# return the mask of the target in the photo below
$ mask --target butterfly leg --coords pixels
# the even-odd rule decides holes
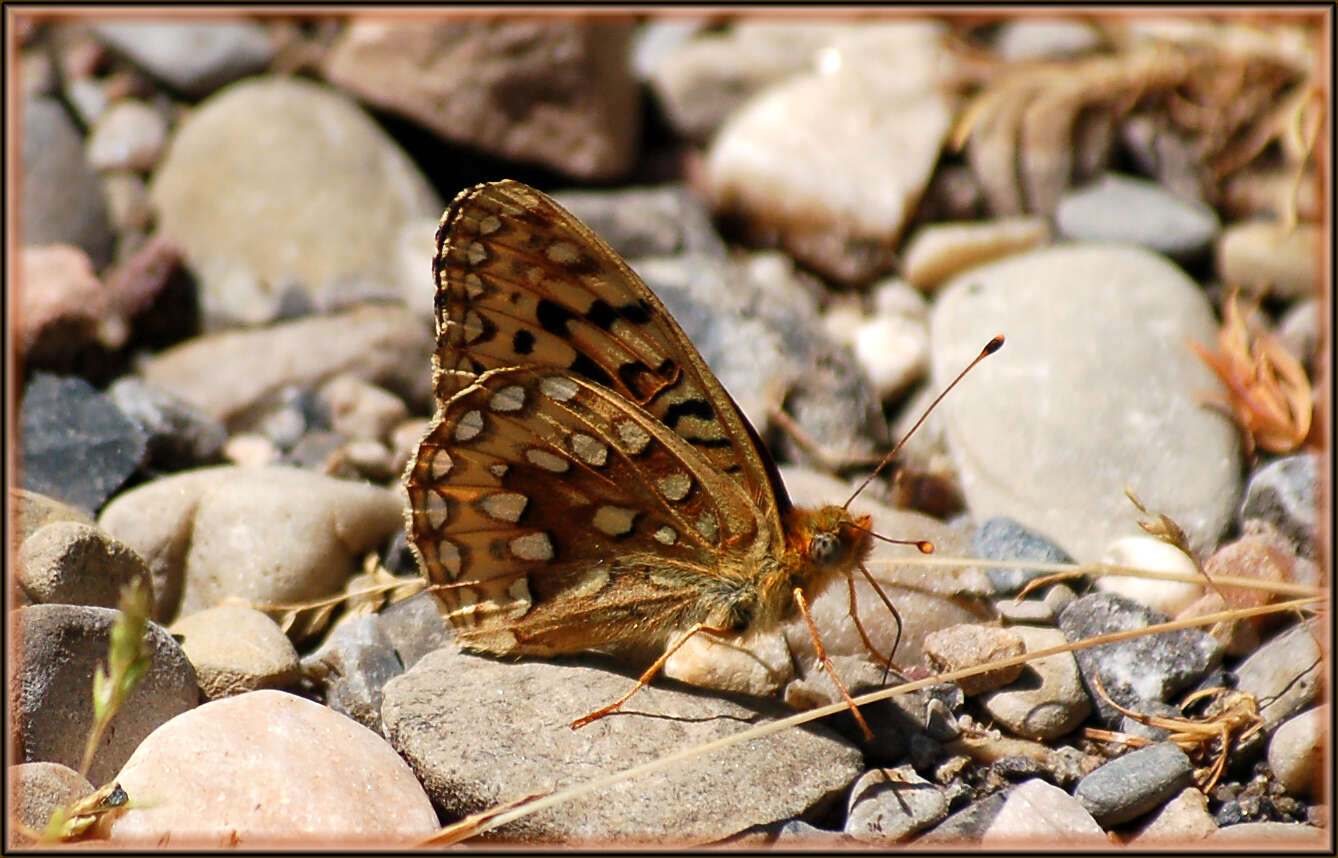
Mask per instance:
[[[808,626],[819,660],[839,691],[861,729],[867,741],[872,741],[874,737],[872,732],[836,671],[822,644],[816,625],[812,618],[807,601],[801,588],[796,587],[792,593]]]
[[[639,690],[649,684],[652,678],[659,672],[670,657],[690,638],[699,632],[724,635],[733,634],[733,630],[712,626],[700,622],[694,625],[648,667],[639,678],[636,685],[619,699],[604,707],[580,718],[572,723],[572,729],[579,728],[617,710]]]
[[[880,653],[872,642],[858,617],[856,591],[853,575],[846,578],[848,584],[849,602],[850,608],[849,613],[865,647],[875,659],[886,667],[891,668],[892,664],[891,660]]]

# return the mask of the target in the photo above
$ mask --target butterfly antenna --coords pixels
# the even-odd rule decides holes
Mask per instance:
[[[874,470],[858,487],[841,507],[848,508],[850,503],[867,487],[896,456],[910,437],[917,431],[934,409],[959,382],[984,358],[998,351],[1004,345],[1004,335],[995,335],[981,351],[930,404],[912,427],[880,462]],[[874,535],[889,542],[920,545],[914,541],[900,541]],[[932,546],[925,553],[932,553]]]

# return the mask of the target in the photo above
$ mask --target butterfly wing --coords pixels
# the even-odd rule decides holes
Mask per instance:
[[[637,405],[569,370],[505,367],[486,371],[444,405],[407,474],[410,540],[466,646],[498,653],[547,655],[631,644],[655,647],[669,631],[704,619],[715,624],[745,623],[756,597],[757,570],[764,568],[772,534],[762,511],[739,482],[724,474],[696,447]]]
[[[693,447],[712,467],[739,483],[763,510],[773,533],[780,534],[780,518],[791,506],[774,464],[749,423],[661,302],[614,250],[582,223],[543,193],[512,180],[480,185],[462,192],[448,208],[438,233],[438,253],[434,264],[438,345],[435,360],[438,402],[445,402],[488,369],[511,366],[559,368],[636,404]]]

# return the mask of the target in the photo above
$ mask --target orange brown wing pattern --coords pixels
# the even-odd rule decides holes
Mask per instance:
[[[757,436],[670,314],[644,283],[605,242],[547,196],[513,180],[476,186],[458,195],[444,216],[438,233],[438,254],[434,263],[438,344],[435,359],[437,401],[442,404],[488,369],[515,366],[560,368],[635,404],[686,441],[717,470],[742,484],[764,511],[774,532],[780,532],[779,516],[789,508],[788,498]]]
[[[613,646],[625,641],[645,645],[672,629],[705,619],[728,625],[751,611],[756,578],[777,538],[742,485],[717,471],[699,450],[637,406],[569,371],[504,368],[487,371],[445,404],[405,477],[410,500],[409,535],[432,583],[437,585],[464,644],[490,652],[544,655]]]

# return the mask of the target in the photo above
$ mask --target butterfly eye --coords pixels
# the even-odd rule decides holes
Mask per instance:
[[[839,540],[835,533],[823,531],[813,534],[809,544],[809,551],[810,559],[819,566],[828,566],[836,560],[839,550]]]

